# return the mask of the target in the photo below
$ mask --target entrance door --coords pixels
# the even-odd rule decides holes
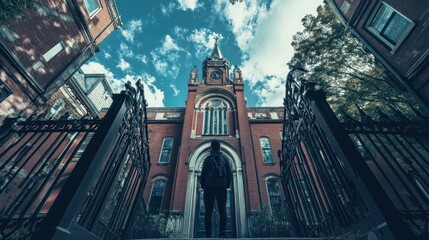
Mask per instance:
[[[204,191],[202,190],[197,193],[195,227],[195,232],[194,236],[197,238],[205,238],[205,229],[204,218],[205,214],[204,201]],[[227,201],[226,205],[227,211],[227,220],[226,233],[228,238],[233,238],[236,236],[235,229],[235,225],[234,210],[233,208],[234,204],[233,193],[231,189],[227,189]],[[216,234],[216,237],[219,232],[219,216],[217,208],[216,201],[215,200],[215,205],[212,217],[212,234]]]

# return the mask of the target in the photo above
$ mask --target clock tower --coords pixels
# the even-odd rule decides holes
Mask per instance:
[[[221,52],[218,42],[218,37],[215,37],[215,44],[209,56],[205,60],[202,65],[203,73],[203,82],[208,85],[225,85],[230,83],[229,75],[229,71],[230,65],[228,59],[224,58]]]

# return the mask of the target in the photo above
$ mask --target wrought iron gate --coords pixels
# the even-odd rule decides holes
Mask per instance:
[[[303,81],[295,81],[290,74],[287,79],[285,102],[285,121],[283,129],[281,176],[291,215],[291,220],[298,236],[341,236],[352,239],[368,235],[376,235],[383,238],[412,239],[428,235],[429,204],[429,122],[427,118],[420,122],[412,122],[397,112],[397,120],[391,119],[381,112],[377,120],[371,119],[358,107],[362,118],[358,121],[346,115],[340,122],[326,101],[326,96],[321,90],[315,90],[314,84]]]
[[[0,129],[0,239],[67,239],[71,237],[86,239],[123,239],[129,230],[131,219],[135,218],[133,209],[142,204],[141,191],[145,183],[150,165],[148,146],[148,134],[146,122],[146,104],[143,87],[139,82],[136,89],[126,83],[126,90],[114,96],[114,101],[104,119],[54,120],[40,120],[36,117],[22,122],[9,118]]]

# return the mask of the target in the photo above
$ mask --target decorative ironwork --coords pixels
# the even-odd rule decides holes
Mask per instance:
[[[297,82],[289,75],[286,87],[286,96],[284,101],[285,111],[285,123],[283,128],[282,155],[281,167],[282,171],[282,179],[288,196],[289,206],[295,206],[293,210],[293,224],[298,235],[307,236],[331,236],[335,234],[340,234],[343,229],[362,220],[367,212],[366,208],[347,175],[339,158],[329,143],[320,127],[317,123],[316,118],[305,98],[307,93],[314,90],[314,83]]]
[[[429,134],[428,117],[416,111],[416,116],[420,121],[410,120],[393,106],[388,106],[395,116],[391,117],[379,110],[379,115],[374,118],[365,113],[360,107],[356,106],[361,119],[356,119],[343,112],[340,122],[326,101],[326,95],[321,91],[316,89],[313,83],[295,79],[290,72],[286,82],[286,95],[284,101],[284,120],[282,146],[281,177],[290,209],[291,219],[297,235],[304,236],[348,236],[361,237],[371,231],[378,235],[377,225],[388,223],[384,233],[399,239],[427,236],[429,201]]]
[[[68,120],[66,115],[57,120],[41,120],[40,116],[35,115],[24,121],[13,119],[6,120],[0,130],[0,239],[45,239],[67,235],[77,238],[81,236],[97,236],[103,239],[118,239],[124,237],[130,224],[132,213],[137,197],[145,183],[150,166],[149,156],[146,108],[143,85],[138,81],[135,89],[128,83],[124,92],[114,96],[115,100],[104,119],[84,119]],[[67,229],[67,233],[60,230]]]

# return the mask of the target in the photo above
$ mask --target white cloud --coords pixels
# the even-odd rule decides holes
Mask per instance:
[[[176,51],[181,50],[171,37],[170,35],[166,35],[166,36],[161,49],[160,50],[161,53],[164,54],[170,51]]]
[[[198,0],[178,0],[179,5],[178,8],[185,11],[188,10],[194,11],[197,8],[202,6],[204,4],[200,3],[199,5]]]
[[[192,42],[193,43],[196,50],[196,56],[201,59],[203,59],[207,57],[212,49],[214,45],[215,41],[214,37],[216,36],[220,38],[219,39],[220,43],[223,38],[224,37],[220,34],[212,31],[206,28],[202,28],[200,29],[195,29],[191,32],[193,33],[188,37],[188,41]]]
[[[113,73],[107,68],[103,65],[97,62],[88,62],[82,66],[82,70],[86,73],[102,73],[106,74],[106,78],[108,81],[114,93],[118,93],[123,90],[125,83],[129,81],[135,86],[136,80],[141,79],[143,85],[145,90],[145,97],[150,107],[164,107],[165,93],[155,85],[156,79],[152,76],[146,73],[139,75],[132,75],[128,74],[122,78],[116,79]]]
[[[161,10],[163,14],[164,15],[168,16],[172,13],[176,6],[174,2],[171,2],[167,5],[161,4]]]
[[[176,86],[174,84],[170,83],[170,87],[172,88],[174,93],[173,96],[178,96],[179,92],[180,94],[180,90],[178,90]]]
[[[262,105],[282,105],[284,94],[284,87],[281,80],[286,77],[288,70],[287,64],[293,55],[294,50],[291,45],[293,35],[297,32],[303,29],[301,19],[307,14],[314,13],[318,5],[322,4],[322,0],[310,0],[294,1],[274,0],[268,8],[266,1],[262,0],[247,1],[233,5],[226,1],[221,0],[217,0],[215,7],[218,13],[224,16],[230,29],[233,33],[236,39],[237,43],[243,54],[241,68],[246,82],[251,89],[260,97],[259,102]]]
[[[104,56],[106,59],[110,59],[111,58],[111,54],[110,53],[106,51],[105,53],[104,51]]]
[[[127,44],[123,42],[122,43],[121,41],[120,46],[118,53],[119,56],[132,57],[134,56],[134,53],[133,52]]]
[[[124,71],[130,68],[130,64],[127,62],[122,58],[120,58],[117,66],[115,67],[122,69],[120,70]]]
[[[127,23],[123,29],[121,29],[121,33],[125,38],[126,40],[130,42],[134,42],[134,39],[135,33],[138,33],[142,31],[142,21],[140,20],[131,20],[131,21]]]
[[[185,33],[186,35],[189,31],[188,29],[179,27],[180,26],[175,26],[174,31],[174,32],[177,37],[181,39],[185,38]]]
[[[163,76],[175,79],[180,71],[181,63],[184,57],[191,55],[187,51],[179,47],[174,40],[170,35],[166,35],[163,42],[161,47],[157,48],[153,51],[151,53],[152,58],[152,62],[157,71]],[[182,54],[185,53],[185,56]]]
[[[143,63],[143,64],[147,64],[148,60],[147,61],[147,56],[145,55],[140,54],[136,56],[136,59]]]
[[[260,0],[246,1],[242,3],[233,5],[228,2],[230,1],[217,0],[215,4],[215,8],[217,12],[224,16],[227,22],[230,29],[234,34],[236,38],[237,43],[240,49],[246,50],[250,47],[248,45],[250,40],[254,37],[254,32],[259,20],[265,18],[267,11],[267,7],[264,0]]]

